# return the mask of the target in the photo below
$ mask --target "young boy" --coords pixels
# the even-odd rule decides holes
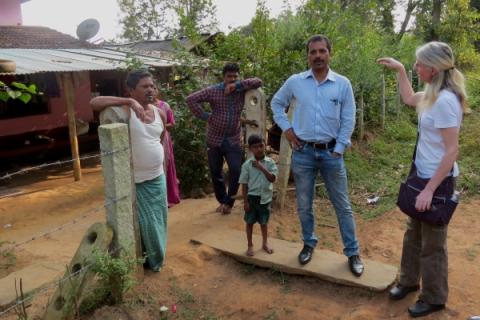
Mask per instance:
[[[248,139],[249,149],[253,156],[246,160],[242,166],[239,181],[242,187],[244,202],[246,229],[248,245],[247,256],[254,256],[252,237],[254,223],[258,222],[261,227],[263,242],[262,246],[263,250],[270,254],[274,252],[268,245],[267,239],[268,229],[268,223],[270,212],[270,205],[272,200],[273,188],[273,182],[275,181],[278,171],[277,167],[274,161],[265,155],[265,144],[263,138],[258,135],[253,134]]]

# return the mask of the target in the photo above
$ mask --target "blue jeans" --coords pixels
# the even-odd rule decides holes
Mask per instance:
[[[220,146],[208,146],[207,148],[208,162],[215,194],[217,201],[221,204],[226,204],[233,207],[235,201],[233,198],[237,193],[239,186],[238,182],[241,169],[243,152],[240,145],[230,143],[226,138]],[[228,192],[227,192],[224,179],[223,170],[223,166],[225,159],[227,163],[229,171],[229,183]]]
[[[316,246],[318,239],[315,234],[315,216],[312,208],[315,191],[315,183],[316,177],[319,171],[323,179],[331,202],[335,209],[336,214],[344,247],[343,253],[348,257],[359,254],[359,247],[355,232],[355,222],[348,194],[347,175],[343,158],[332,155],[332,150],[318,150],[308,145],[304,145],[299,149],[293,151],[292,158],[292,171],[294,176],[296,188],[297,210],[302,228],[302,235],[304,244],[313,248]]]

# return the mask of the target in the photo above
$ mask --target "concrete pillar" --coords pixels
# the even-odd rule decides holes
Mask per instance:
[[[111,226],[114,231],[113,248],[117,253],[117,248],[122,247],[120,253],[132,257],[141,257],[141,240],[139,232],[138,221],[135,211],[135,192],[132,173],[128,126],[121,123],[114,123],[100,126],[98,130],[101,153],[104,154],[101,159],[104,182],[107,223]],[[137,278],[143,278],[143,269],[141,265],[137,269]]]
[[[246,120],[255,120],[259,126],[246,125],[246,136],[247,140],[251,134],[257,134],[266,139],[266,121],[267,117],[266,112],[266,100],[265,95],[261,89],[254,89],[246,92],[245,97],[245,102],[244,107]]]

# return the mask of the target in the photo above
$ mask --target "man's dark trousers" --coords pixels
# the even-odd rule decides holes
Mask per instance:
[[[225,138],[220,146],[208,146],[207,149],[208,161],[216,198],[219,203],[228,205],[232,208],[235,201],[233,198],[237,193],[239,186],[238,181],[241,169],[242,159],[242,148],[237,144],[233,144],[226,139]],[[226,190],[225,182],[223,172],[223,168],[224,160],[226,160],[229,171],[229,182],[228,193]]]

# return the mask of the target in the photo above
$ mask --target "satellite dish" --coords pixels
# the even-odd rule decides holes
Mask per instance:
[[[79,39],[85,41],[94,37],[98,32],[100,27],[100,23],[95,19],[86,19],[80,23],[77,28],[76,33]]]

